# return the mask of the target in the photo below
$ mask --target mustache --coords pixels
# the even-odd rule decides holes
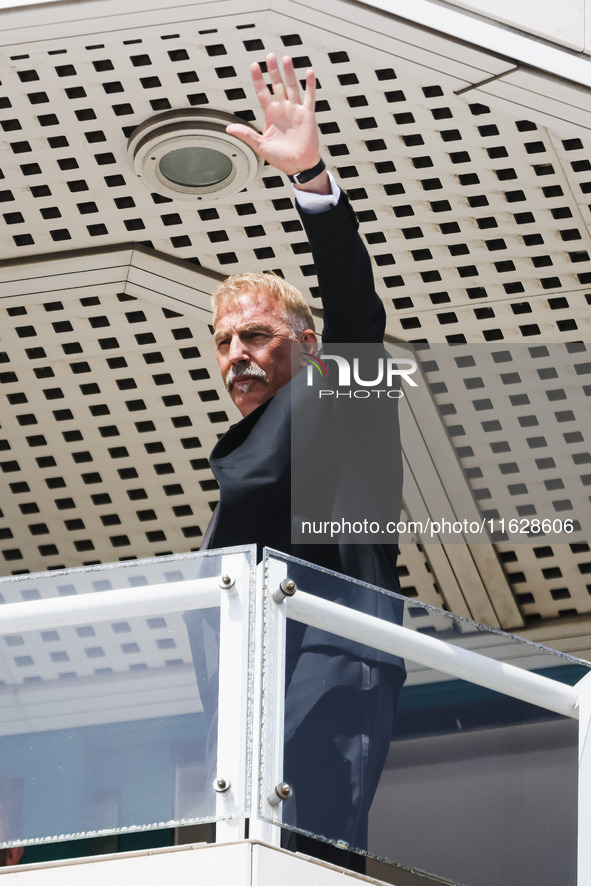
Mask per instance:
[[[241,363],[232,365],[228,371],[224,380],[227,390],[230,391],[234,385],[242,379],[250,377],[262,380],[265,384],[268,383],[268,377],[266,372],[256,364],[250,361],[245,361]]]

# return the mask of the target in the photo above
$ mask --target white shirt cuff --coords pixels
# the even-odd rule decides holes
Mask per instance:
[[[328,174],[331,185],[332,192],[329,196],[301,190],[294,187],[295,199],[303,211],[312,214],[320,213],[326,211],[337,204],[341,193],[341,190],[329,170]]]

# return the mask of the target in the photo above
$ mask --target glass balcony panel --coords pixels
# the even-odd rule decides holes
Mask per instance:
[[[0,846],[31,844],[216,821],[216,794],[213,788],[217,754],[217,689],[220,580],[223,550],[5,578],[0,583],[0,632],[0,665]],[[19,623],[10,604],[21,604]],[[236,800],[244,810],[244,794]]]
[[[284,826],[283,844],[398,884],[446,883],[467,886],[575,885],[576,875],[578,721],[481,686],[405,657],[406,677],[392,722],[392,689],[400,669],[393,658],[287,617],[284,776],[294,794],[269,811],[264,795],[259,799],[268,819]],[[397,619],[414,632],[444,641],[456,650],[467,650],[573,686],[589,672],[590,664],[405,598],[348,579],[282,555],[269,554],[281,563],[299,590],[282,605],[293,612],[298,593],[307,592],[380,617]],[[264,722],[270,721],[272,700],[266,694]],[[265,661],[267,672],[275,666],[268,646]],[[475,676],[468,663],[465,677]],[[368,814],[364,810],[376,792]]]

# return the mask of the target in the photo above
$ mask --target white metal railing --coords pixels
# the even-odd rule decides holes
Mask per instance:
[[[219,574],[214,577],[78,595],[10,603],[0,606],[0,633],[5,634],[83,624],[120,617],[145,616],[220,606],[220,631],[217,774],[214,785],[216,792],[216,842],[231,842],[245,837],[248,818],[250,837],[278,846],[282,810],[276,788],[283,780],[284,659],[286,622],[289,618],[400,657],[579,721],[578,886],[591,886],[591,672],[574,687],[438,639],[322,599],[300,588],[287,597],[281,590],[288,575],[288,558],[270,553],[258,568],[256,583],[252,588],[248,550],[231,548],[221,555]],[[248,616],[255,612],[254,624]]]
[[[189,609],[216,607],[220,605],[222,590],[219,579],[206,578],[176,583],[157,584],[143,587],[139,593],[137,588],[109,590],[98,593],[54,598],[44,598],[27,602],[7,604],[0,611],[0,628],[3,634],[11,634],[26,631],[45,629],[49,626],[59,628],[95,621],[99,622],[113,618],[114,612],[125,612],[135,617],[148,617],[161,614],[164,600],[167,612],[183,612]]]
[[[577,718],[578,693],[576,688],[503,662],[492,659],[432,637],[322,599],[301,591],[285,601],[288,617],[339,636],[365,644],[384,652],[396,655],[450,675],[566,716]]]
[[[267,644],[271,650],[281,649],[285,641],[285,621],[289,618],[334,634],[426,666],[449,675],[571,718],[579,720],[579,773],[577,886],[591,886],[591,673],[572,686],[448,643],[444,641],[377,618],[297,589],[288,595],[281,593],[280,588],[287,574],[285,557],[274,558],[271,552],[269,558],[265,591]],[[275,667],[267,691],[275,693],[272,702],[266,701],[267,735],[263,736],[262,755],[274,754],[272,761],[260,760],[261,770],[265,779],[260,798],[266,819],[280,824],[281,818],[277,810],[274,786],[281,778],[281,761],[276,758],[282,751],[283,696],[282,667]],[[271,843],[278,839],[264,822],[254,822],[254,833]]]
[[[97,625],[101,623],[190,612],[214,608],[219,609],[220,623],[219,676],[224,698],[218,712],[217,772],[223,774],[225,790],[217,787],[214,806],[219,842],[227,842],[243,838],[247,813],[247,787],[249,783],[246,749],[250,742],[252,630],[250,608],[254,600],[251,578],[252,547],[214,552],[207,557],[218,562],[214,575],[92,592],[92,579],[126,582],[125,571],[142,565],[149,574],[151,562],[158,568],[166,558],[118,564],[109,573],[109,566],[67,570],[39,575],[24,575],[0,580],[0,591],[7,597],[7,586],[17,598],[19,585],[47,586],[52,594],[60,580],[80,581],[80,591],[64,596],[43,596],[23,602],[8,602],[0,607],[0,634],[6,636],[48,631],[53,632],[60,628]],[[34,732],[43,728],[44,718],[30,715],[54,706],[63,711],[69,699],[73,705],[80,703],[80,693],[89,692],[88,685],[73,693],[71,681],[53,681],[58,684],[49,701],[42,700],[43,687],[36,683],[11,687],[8,698],[0,708],[0,718],[7,717],[7,734],[14,733],[15,710],[18,714],[18,723]],[[154,678],[138,688],[154,698],[139,702],[140,712],[128,710],[127,717],[141,716],[142,704],[149,712],[143,716],[169,716],[170,711],[186,711],[186,697],[191,690],[172,669],[168,679],[170,702],[163,700],[165,675]],[[86,834],[82,825],[79,831],[61,835],[58,840],[125,831],[144,830],[126,822],[121,829],[113,820],[113,827]],[[137,673],[133,685],[124,683],[123,691],[129,699],[146,671]],[[120,688],[102,683],[98,688],[101,699]],[[85,699],[83,706],[88,713],[84,724],[92,723],[93,711]],[[46,823],[46,835],[60,833],[49,819]],[[113,697],[113,710],[122,707],[121,699]],[[171,557],[174,569],[184,559]],[[97,715],[96,723],[102,723],[103,707]],[[175,708],[175,697],[180,691],[183,696]],[[52,718],[49,729],[61,728]],[[24,843],[44,842],[38,839],[25,839]],[[192,554],[190,560],[199,562],[199,555]],[[4,768],[10,770],[10,761],[4,760]],[[126,718],[116,713],[115,721]],[[2,824],[0,820],[0,842],[2,838]],[[169,825],[182,823],[172,820]]]

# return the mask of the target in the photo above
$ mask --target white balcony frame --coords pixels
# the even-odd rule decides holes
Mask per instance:
[[[268,557],[265,605],[270,612],[281,610],[283,616],[269,615],[266,623],[268,649],[277,648],[278,638],[285,635],[285,620],[289,618],[417,663],[452,676],[579,721],[578,851],[577,866],[577,886],[591,886],[591,673],[572,686],[412,630],[323,599],[298,588],[294,596],[286,597],[278,593],[279,583],[286,573],[286,561],[271,552]],[[274,698],[270,697],[271,687],[267,687],[263,717],[271,721],[275,755],[274,764],[276,773],[282,771],[277,758],[282,755],[283,685],[277,681]],[[268,806],[266,784],[261,793],[261,801],[267,820],[277,820],[276,808]],[[267,841],[277,843],[278,837],[270,836]]]
[[[212,578],[6,604],[0,607],[0,633],[5,634],[75,625],[114,618],[113,613],[134,617],[220,606],[220,647],[217,774],[218,790],[216,804],[216,843],[232,843],[245,839],[248,820],[249,838],[278,847],[280,839],[281,806],[274,788],[282,782],[285,636],[287,617],[445,673],[574,719],[579,719],[578,886],[591,886],[591,671],[573,687],[552,679],[320,598],[299,588],[293,596],[285,596],[280,589],[289,572],[285,557],[268,551],[252,588],[248,551],[238,547],[223,552],[220,575]]]

